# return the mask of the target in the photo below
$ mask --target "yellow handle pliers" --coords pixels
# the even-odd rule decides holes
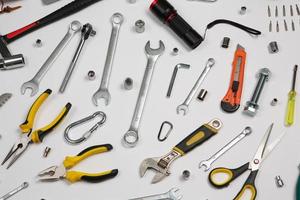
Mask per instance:
[[[2,163],[2,165],[9,159],[12,157],[12,159],[7,168],[9,168],[21,155],[27,148],[31,143],[41,143],[46,135],[50,133],[65,117],[68,113],[72,106],[71,103],[67,103],[59,114],[51,123],[44,127],[33,131],[33,126],[35,117],[37,112],[41,105],[42,105],[52,92],[50,89],[48,89],[40,95],[32,105],[29,111],[25,121],[24,123],[20,125],[21,132],[23,133],[16,143],[13,146],[7,155]]]
[[[102,145],[98,145],[87,148],[75,156],[67,156],[64,160],[62,164],[58,166],[53,166],[46,169],[42,171],[38,174],[40,182],[41,181],[55,181],[59,180],[63,178],[67,180],[72,183],[79,181],[84,181],[92,183],[96,183],[107,180],[108,179],[114,178],[118,173],[118,169],[115,169],[99,173],[94,174],[76,171],[69,171],[69,168],[70,169],[83,160],[93,155],[105,152],[107,152],[113,149],[113,146],[110,144],[106,144]]]

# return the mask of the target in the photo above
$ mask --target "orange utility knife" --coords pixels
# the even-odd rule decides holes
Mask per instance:
[[[244,72],[246,60],[246,53],[244,47],[238,44],[237,47],[235,54],[234,60],[232,66],[232,71],[231,75],[230,86],[225,96],[222,100],[221,103],[221,109],[228,113],[232,113],[238,110],[240,106],[241,97],[243,88]]]

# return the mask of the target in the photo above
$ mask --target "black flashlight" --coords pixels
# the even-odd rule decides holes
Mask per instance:
[[[168,1],[164,0],[154,0],[151,5],[150,9],[162,22],[170,27],[191,49],[194,49],[200,45],[203,40],[202,36],[196,31],[179,15],[175,9]]]

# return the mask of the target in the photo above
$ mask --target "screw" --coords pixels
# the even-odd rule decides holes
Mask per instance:
[[[43,156],[44,157],[46,158],[50,152],[51,150],[51,148],[50,147],[46,147],[44,151]]]
[[[276,176],[275,178],[276,182],[276,185],[280,188],[284,186],[284,183],[280,176]]]
[[[259,79],[252,97],[250,101],[248,101],[244,109],[244,113],[249,115],[251,116],[255,116],[256,112],[258,109],[259,108],[258,101],[264,86],[265,82],[268,81],[271,74],[270,70],[268,68],[264,68],[260,70],[259,75]]]

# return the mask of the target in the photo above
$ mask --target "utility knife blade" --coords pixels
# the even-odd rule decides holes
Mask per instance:
[[[0,107],[2,107],[12,96],[12,94],[10,93],[5,93],[1,95],[0,96]]]

